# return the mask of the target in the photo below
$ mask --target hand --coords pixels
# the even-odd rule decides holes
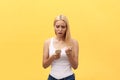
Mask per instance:
[[[61,50],[56,50],[54,56],[55,59],[59,59],[60,58]]]
[[[65,51],[67,56],[72,56],[72,46],[68,46]]]

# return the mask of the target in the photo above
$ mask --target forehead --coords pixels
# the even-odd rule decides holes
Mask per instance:
[[[66,24],[63,20],[60,20],[56,21],[55,25],[66,25]]]

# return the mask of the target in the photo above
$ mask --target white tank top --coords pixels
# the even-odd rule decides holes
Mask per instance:
[[[65,51],[66,48],[65,47],[61,49],[61,57],[58,59],[53,61],[51,65],[51,70],[50,75],[57,79],[59,79],[64,78],[73,74],[72,69],[71,71],[71,66]],[[54,48],[53,44],[54,38],[51,38],[50,44],[49,47],[49,55],[52,56],[55,52],[56,49]]]

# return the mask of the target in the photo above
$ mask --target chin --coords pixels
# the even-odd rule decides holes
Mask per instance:
[[[63,37],[59,35],[58,35],[58,37]]]

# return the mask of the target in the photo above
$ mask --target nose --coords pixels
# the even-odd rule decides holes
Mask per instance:
[[[59,30],[60,31],[62,31],[62,27],[60,25]]]

